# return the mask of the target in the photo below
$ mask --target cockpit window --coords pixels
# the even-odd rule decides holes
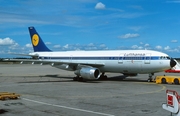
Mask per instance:
[[[160,59],[170,59],[170,57],[168,56],[161,56]]]

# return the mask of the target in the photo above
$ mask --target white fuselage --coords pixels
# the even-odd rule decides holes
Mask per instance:
[[[141,74],[146,73],[153,73],[163,71],[171,68],[170,65],[170,59],[168,55],[164,53],[155,51],[147,50],[109,50],[107,51],[75,51],[55,52],[39,52],[29,53],[32,55],[38,55],[41,60],[45,59],[47,60],[56,61],[67,62],[65,63],[66,65],[68,61],[70,63],[83,64],[92,64],[102,72],[108,72],[127,73],[137,73]],[[103,66],[96,66],[95,64],[103,64]],[[60,66],[56,66],[54,67],[60,68],[62,67]],[[71,70],[73,70],[74,69],[69,69],[67,68],[67,70]],[[64,69],[66,70],[65,68],[61,68]]]

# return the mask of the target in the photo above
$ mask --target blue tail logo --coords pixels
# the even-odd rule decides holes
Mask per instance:
[[[33,46],[34,52],[46,52],[51,51],[44,43],[40,36],[39,35],[36,31],[34,27],[29,27],[28,30],[29,28],[30,38],[31,36],[31,41]]]

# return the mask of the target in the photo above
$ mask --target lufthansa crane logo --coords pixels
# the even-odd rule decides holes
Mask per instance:
[[[32,42],[34,46],[37,46],[39,42],[39,38],[37,34],[34,34],[32,37]]]

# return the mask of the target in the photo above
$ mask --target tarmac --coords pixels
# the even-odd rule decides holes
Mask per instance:
[[[103,81],[98,80],[92,81],[81,82],[73,81],[74,72],[65,71],[63,70],[57,69],[48,65],[43,65],[15,64],[0,64],[0,92],[11,92],[16,93],[21,95],[20,99],[14,100],[10,100],[0,101],[0,115],[7,116],[86,116],[84,115],[93,116],[169,116],[171,113],[163,109],[161,104],[166,102],[166,89],[174,90],[180,93],[180,85],[166,84],[156,84],[152,82],[147,82],[148,74],[140,74],[134,77],[128,77],[122,81],[122,75],[118,73],[107,73],[108,79]],[[180,75],[180,74],[167,74],[163,72],[155,73],[155,76],[160,75]]]

